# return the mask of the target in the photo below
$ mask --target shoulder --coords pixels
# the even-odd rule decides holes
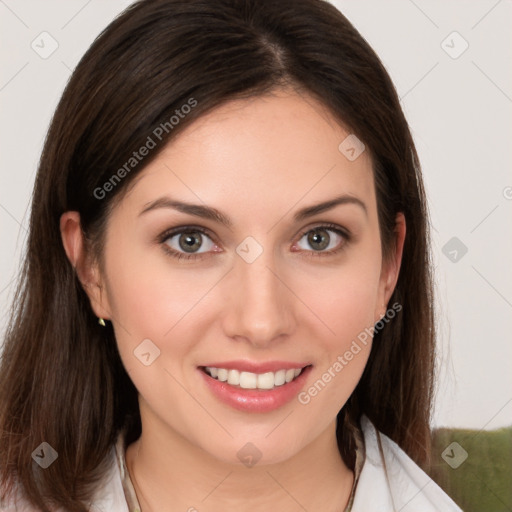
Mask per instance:
[[[103,486],[97,490],[90,508],[90,512],[129,512],[128,506],[123,485],[124,475],[124,433],[120,433],[116,443],[111,450],[111,469],[104,482]]]
[[[377,430],[367,417],[363,416],[361,420],[366,456],[359,478],[352,508],[352,512],[393,512],[463,512],[452,499],[420,468],[410,458],[395,442]]]
[[[89,512],[129,512],[123,489],[121,473],[119,465],[118,451],[124,438],[120,436],[115,446],[112,446],[109,457],[110,459],[110,468],[101,486],[95,492],[93,499],[88,508]],[[23,496],[20,489],[16,488],[13,493],[0,502],[0,512],[40,512],[40,510],[33,507]],[[52,509],[53,512],[66,512],[63,508]]]
[[[40,509],[34,507],[23,495],[19,487],[12,493],[0,500],[0,512],[40,512]],[[52,512],[65,512],[64,510],[60,509],[53,509]]]
[[[18,481],[13,488],[11,488],[9,493],[5,495],[6,490],[2,487],[0,487],[0,491],[3,498],[0,498],[0,512],[39,512],[25,497]],[[59,509],[54,512],[61,512]]]

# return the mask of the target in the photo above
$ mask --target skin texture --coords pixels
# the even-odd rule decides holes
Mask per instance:
[[[64,247],[88,294],[95,314],[112,322],[124,365],[138,390],[142,423],[142,437],[127,448],[127,463],[143,510],[183,511],[194,507],[199,511],[245,510],[249,501],[253,511],[267,511],[269,503],[278,510],[344,510],[354,478],[338,453],[335,436],[336,416],[356,386],[370,354],[370,342],[306,406],[295,400],[274,411],[264,413],[242,412],[220,402],[205,385],[197,367],[212,361],[238,360],[307,362],[314,366],[303,389],[309,388],[349,347],[358,334],[382,318],[398,277],[405,231],[403,215],[397,216],[395,255],[391,262],[382,262],[375,190],[370,157],[366,150],[352,163],[337,148],[348,134],[314,98],[288,90],[277,90],[271,95],[227,103],[192,124],[140,173],[108,222],[103,272],[84,252],[77,212],[66,212],[60,220]],[[179,234],[162,242],[156,239],[167,229],[192,225],[206,228],[211,238],[199,235],[201,259],[177,260],[164,251],[165,245],[179,251]],[[232,227],[167,208],[155,209],[139,215],[148,204],[164,194],[181,201],[215,207],[232,220]],[[344,204],[296,223],[292,215],[301,208],[331,199],[344,193],[364,201],[367,211],[354,204]],[[332,223],[353,234],[349,240],[331,231],[318,233],[331,237],[322,255],[302,232]],[[132,353],[143,339],[151,339],[161,354],[149,367],[142,364]],[[238,245],[250,235],[264,250],[254,262],[248,263],[235,252]],[[251,469],[242,464],[236,453],[249,441],[261,451],[261,459]],[[342,246],[335,255],[326,253]]]

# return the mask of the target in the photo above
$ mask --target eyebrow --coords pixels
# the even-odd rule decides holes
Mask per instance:
[[[157,199],[147,204],[144,209],[140,212],[139,216],[156,209],[167,208],[176,210],[184,213],[211,220],[219,223],[231,228],[234,224],[227,216],[215,208],[203,205],[187,203],[165,196]],[[354,196],[345,194],[329,200],[303,208],[296,212],[293,217],[294,222],[298,222],[315,215],[330,210],[339,205],[358,205],[368,216],[368,212],[365,202]]]

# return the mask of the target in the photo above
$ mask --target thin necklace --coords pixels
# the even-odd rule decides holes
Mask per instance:
[[[134,467],[134,463],[138,456],[140,447],[140,441],[139,441],[135,457],[132,462],[132,466],[130,474],[133,480],[134,486],[136,493],[137,499],[139,503],[140,507],[140,512],[142,512],[142,506],[141,502],[143,501],[146,507],[148,503],[139,485],[135,476]],[[150,512],[149,506],[143,510],[146,512]],[[128,469],[128,464],[127,467]]]
[[[141,503],[143,502],[146,506],[148,503],[139,485],[135,476],[134,468],[134,464],[139,454],[140,444],[140,440],[137,447],[136,454],[132,462],[131,472],[128,467],[128,463],[126,464],[130,477],[135,485],[133,486],[136,492],[136,496],[140,506],[140,509],[136,509],[136,512],[143,512]],[[352,490],[349,495],[349,499],[346,507],[343,508],[343,512],[345,512],[347,508],[350,504],[350,499],[352,496]],[[149,506],[143,510],[145,512],[151,512]],[[354,478],[354,484],[355,482],[355,472],[351,474],[353,474]]]

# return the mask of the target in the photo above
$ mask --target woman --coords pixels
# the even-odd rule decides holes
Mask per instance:
[[[132,5],[99,36],[75,69],[52,120],[36,178],[27,253],[5,345],[0,376],[1,471],[4,506],[40,510],[87,511],[263,510],[398,511],[460,510],[422,470],[428,467],[435,334],[426,200],[414,145],[391,80],[369,45],[335,8],[321,0],[220,0],[143,0]]]

